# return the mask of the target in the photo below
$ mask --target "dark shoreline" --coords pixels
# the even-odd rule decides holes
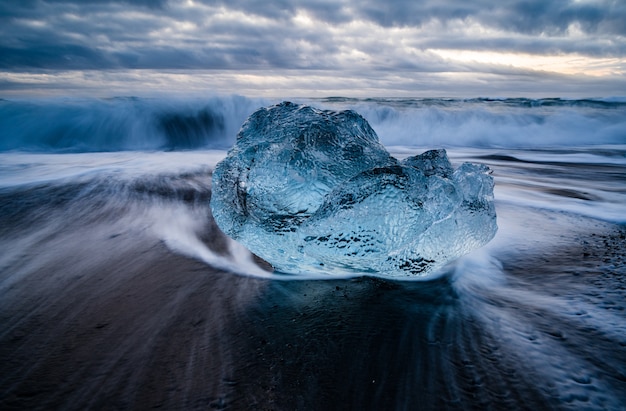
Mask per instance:
[[[310,281],[279,281],[240,276],[215,270],[201,262],[170,252],[163,243],[132,232],[108,235],[85,226],[83,234],[62,231],[2,267],[3,293],[0,312],[2,328],[0,336],[0,408],[8,410],[37,409],[235,409],[319,410],[336,409],[572,409],[586,405],[602,408],[584,395],[606,389],[618,396],[626,392],[626,341],[557,316],[549,310],[474,285],[463,297],[449,275],[430,282],[397,282],[365,277],[346,280]],[[578,231],[567,247],[546,248],[529,259],[522,243],[501,261],[508,281],[527,291],[566,298],[583,298],[623,319],[625,294],[624,260],[626,226],[588,221],[581,226],[596,226],[595,231]],[[495,309],[521,318],[519,334],[531,323],[534,331],[522,340],[564,347],[589,360],[590,370],[579,371],[571,397],[562,397],[569,389],[550,376],[551,369],[533,369],[522,351],[511,347],[503,324],[490,323],[489,313]],[[603,406],[616,406],[609,397]]]
[[[202,159],[196,172],[148,173],[126,175],[91,167],[89,155],[77,162],[93,175],[3,187],[0,194],[0,410],[228,409],[233,410],[539,410],[624,410],[626,404],[626,225],[606,221],[621,221],[624,167],[520,162],[509,157],[489,160],[496,179],[496,203],[499,231],[488,245],[450,265],[447,275],[429,282],[393,281],[367,277],[331,280],[281,280],[243,276],[218,270],[204,262],[175,253],[174,249],[201,258],[205,250],[220,265],[230,246],[214,224],[209,210],[211,171]],[[125,163],[129,157],[112,154],[106,161]],[[55,158],[40,171],[58,172]],[[163,160],[160,155],[148,162],[157,165]]]

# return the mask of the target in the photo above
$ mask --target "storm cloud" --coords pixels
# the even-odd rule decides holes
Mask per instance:
[[[130,0],[122,1],[6,0],[0,3],[0,70],[4,73],[35,73],[44,70],[206,70],[258,74],[264,71],[274,76],[283,69],[286,75],[305,75],[325,70],[332,76],[361,76],[366,79],[389,79],[396,75],[410,83],[409,75],[447,73],[525,77],[546,76],[547,66],[538,69],[481,55],[476,58],[455,58],[455,53],[462,51],[540,56],[574,56],[581,64],[576,76],[607,74],[603,81],[615,80],[620,88],[624,83],[624,64],[626,57],[626,3],[621,1],[559,1],[427,0],[418,2],[410,0],[382,1],[370,0],[250,1],[238,0],[168,1]],[[12,81],[10,74],[4,74],[4,83]],[[588,67],[581,63],[584,59],[593,60]],[[599,65],[606,68],[603,72],[595,69]],[[554,75],[568,75],[555,70]]]

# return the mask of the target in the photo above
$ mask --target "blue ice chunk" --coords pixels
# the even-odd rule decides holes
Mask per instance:
[[[328,274],[362,274],[395,277],[423,277],[432,273],[449,261],[487,243],[497,231],[493,194],[493,180],[487,167],[466,163],[454,171],[444,150],[432,150],[399,162],[386,151],[365,119],[353,111],[328,111],[286,102],[256,111],[242,126],[235,145],[214,171],[211,207],[216,223],[227,234],[273,265],[276,270],[289,273],[318,272]]]

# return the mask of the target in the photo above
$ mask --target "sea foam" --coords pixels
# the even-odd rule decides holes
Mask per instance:
[[[212,96],[205,99],[182,99],[144,98],[80,99],[0,100],[0,151],[12,150],[46,152],[83,152],[133,150],[161,150],[226,149],[233,145],[240,126],[254,110],[272,103],[266,99],[255,99],[238,96]],[[618,99],[603,100],[515,99],[363,99],[330,98],[326,99],[294,99],[293,102],[310,104],[327,109],[351,109],[360,113],[375,130],[383,144],[413,147],[482,147],[521,148],[615,144],[626,144],[626,101]]]

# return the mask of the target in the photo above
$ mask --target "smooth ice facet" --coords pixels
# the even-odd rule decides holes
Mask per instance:
[[[216,223],[227,234],[273,265],[276,270],[289,273],[318,272],[329,274],[364,274],[397,277],[425,276],[451,260],[487,243],[497,230],[493,196],[493,181],[486,166],[465,163],[454,171],[444,150],[432,150],[399,162],[386,151],[365,119],[353,111],[332,112],[290,103],[282,103],[255,111],[243,125],[235,145],[214,171],[211,207]]]

